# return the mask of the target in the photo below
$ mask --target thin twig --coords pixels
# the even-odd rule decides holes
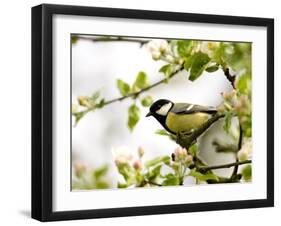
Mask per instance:
[[[99,37],[81,36],[74,36],[81,40],[87,40],[95,42],[129,42],[138,43],[142,46],[150,41],[151,40],[141,39],[130,38],[118,37]]]
[[[155,83],[140,90],[139,91],[130,93],[127,95],[112,99],[104,102],[103,106],[104,106],[117,102],[122,101],[128,98],[135,98],[141,94],[142,93],[151,89],[164,83],[169,79],[173,78],[176,74],[182,70],[183,70],[183,66],[181,65],[178,69],[174,71],[175,72],[168,77],[170,78],[165,78]],[[84,115],[89,112],[95,109],[96,107],[97,106],[93,106],[83,111],[78,112],[78,114],[80,113],[84,113]]]
[[[243,165],[244,164],[248,164],[252,163],[252,160],[246,160],[244,161],[236,162],[225,164],[220,165],[208,166],[204,166],[198,167],[198,170],[200,171],[203,170],[201,171],[215,170],[213,169],[229,168],[235,166]]]
[[[242,145],[243,136],[243,132],[242,127],[240,121],[239,123],[239,139],[238,143],[237,152],[241,149]],[[237,177],[236,176],[238,172],[238,169],[239,165],[235,165],[234,170],[233,168],[233,172],[231,178]],[[236,155],[236,162],[239,162],[239,160],[237,156],[237,153]]]

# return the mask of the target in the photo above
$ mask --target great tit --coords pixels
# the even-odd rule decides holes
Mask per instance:
[[[164,99],[159,99],[151,105],[150,110],[146,116],[153,116],[169,133],[176,134],[180,132],[190,133],[194,130],[199,127],[212,117],[217,112],[216,108],[197,105],[193,104],[185,103],[173,103],[172,101]]]

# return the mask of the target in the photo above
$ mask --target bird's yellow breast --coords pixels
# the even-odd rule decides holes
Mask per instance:
[[[191,114],[177,114],[170,112],[169,112],[166,118],[166,125],[171,131],[175,133],[182,132],[191,132],[192,129],[195,129],[199,127],[207,121],[210,117],[210,115],[209,114],[200,112]]]

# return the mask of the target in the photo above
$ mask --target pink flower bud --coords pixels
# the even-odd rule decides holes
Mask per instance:
[[[193,156],[189,154],[188,154],[185,159],[185,163],[189,166],[193,164]]]
[[[141,170],[143,166],[142,167],[142,162],[140,160],[136,160],[135,162],[134,160],[133,166],[135,170]]]

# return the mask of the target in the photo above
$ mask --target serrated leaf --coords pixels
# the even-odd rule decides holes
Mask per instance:
[[[136,105],[134,104],[130,106],[128,110],[128,122],[127,124],[130,130],[132,131],[138,122],[140,118],[140,114],[141,114],[139,107]]]
[[[148,78],[146,73],[142,71],[140,72],[139,72],[133,85],[133,87],[135,87],[140,89],[147,88],[145,87],[149,86]]]
[[[130,86],[129,84],[125,82],[120,79],[117,79],[117,86],[122,96],[127,96],[125,95],[129,94],[130,90]]]
[[[165,177],[168,179],[165,179],[162,183],[163,186],[168,186],[179,185],[180,181],[179,182],[179,178],[172,174],[169,174]]]
[[[192,64],[191,66],[189,80],[191,81],[195,81],[203,72],[206,68],[208,64],[210,61],[210,59],[208,55],[204,53],[200,52],[193,54]]]
[[[162,165],[159,165],[153,168],[153,169],[148,172],[146,176],[148,180],[153,180],[157,177],[160,176],[160,173]]]
[[[191,170],[188,175],[193,177],[199,180],[203,181],[212,180],[219,181],[219,178],[214,174],[210,172],[206,174],[203,174],[194,170]]]
[[[151,96],[145,96],[141,101],[142,106],[147,107],[149,107],[153,102],[153,100]]]
[[[153,166],[154,166],[160,163],[164,163],[166,164],[170,162],[170,156],[164,156],[162,157],[158,157],[148,161],[145,163],[145,167],[147,168]]]
[[[167,65],[162,66],[159,71],[160,72],[164,74],[165,76],[165,77],[169,78],[171,74],[172,74],[174,69],[173,70],[173,65],[169,64],[165,64]]]

